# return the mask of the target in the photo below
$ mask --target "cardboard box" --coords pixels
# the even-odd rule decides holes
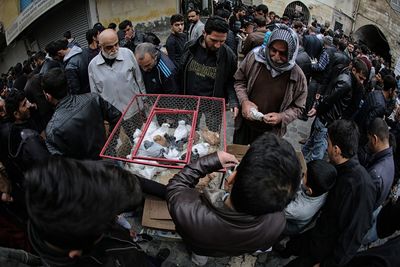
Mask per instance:
[[[158,198],[148,196],[150,197],[146,197],[144,207],[142,219],[142,226],[158,229],[173,231],[175,231],[175,226],[169,213],[166,201]]]
[[[227,152],[233,155],[240,161],[246,153],[249,147],[250,146],[234,144],[229,144],[231,145],[227,145]]]
[[[227,145],[227,152],[234,155],[240,161],[246,153],[249,147],[249,146],[244,145],[230,144],[232,145]],[[307,167],[306,162],[303,155],[301,151],[296,151],[296,154],[300,162],[302,171],[302,178],[307,171]]]

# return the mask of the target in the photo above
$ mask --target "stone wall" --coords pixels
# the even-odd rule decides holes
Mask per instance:
[[[355,7],[355,1],[339,0],[318,1],[308,0],[301,1],[308,9],[310,13],[310,21],[316,18],[318,22],[323,24],[325,21],[329,21],[333,30],[336,21],[342,24],[344,32],[348,35],[351,32],[353,23],[353,18],[352,18]],[[275,11],[278,15],[282,16],[287,5],[295,1],[287,0],[280,1],[272,0],[266,0],[261,1],[268,6],[270,11]]]
[[[169,17],[177,12],[177,0],[150,1],[146,0],[112,0],[114,1],[106,0],[97,0],[97,9],[100,22],[106,26],[111,22],[118,24],[125,19],[131,20],[137,30],[150,31],[156,33],[163,42],[169,33],[170,24],[169,23]]]
[[[388,42],[391,49],[392,63],[398,58],[400,57],[399,36],[400,36],[400,14],[391,7],[386,0],[371,0],[369,1],[360,1],[360,5],[358,10],[356,19],[354,27],[354,32],[358,30],[362,26],[370,24],[377,26],[382,32],[385,36]]]

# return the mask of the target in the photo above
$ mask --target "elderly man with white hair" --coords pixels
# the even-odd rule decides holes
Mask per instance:
[[[145,93],[145,88],[139,66],[132,52],[126,48],[119,47],[117,33],[111,29],[107,29],[100,33],[98,38],[101,51],[90,63],[88,69],[91,92],[99,93],[104,99],[110,103],[120,111],[123,112],[133,97],[139,93]]]

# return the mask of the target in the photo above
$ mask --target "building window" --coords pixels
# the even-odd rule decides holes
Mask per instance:
[[[20,13],[25,9],[31,4],[33,0],[20,0]]]
[[[400,0],[391,0],[391,4],[392,8],[398,12],[400,12]]]

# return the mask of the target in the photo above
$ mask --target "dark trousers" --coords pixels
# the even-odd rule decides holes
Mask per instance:
[[[319,90],[320,85],[316,80],[312,79],[308,86],[308,90],[306,102],[305,109],[305,114],[306,114],[310,111],[313,106],[315,99],[316,94]]]

